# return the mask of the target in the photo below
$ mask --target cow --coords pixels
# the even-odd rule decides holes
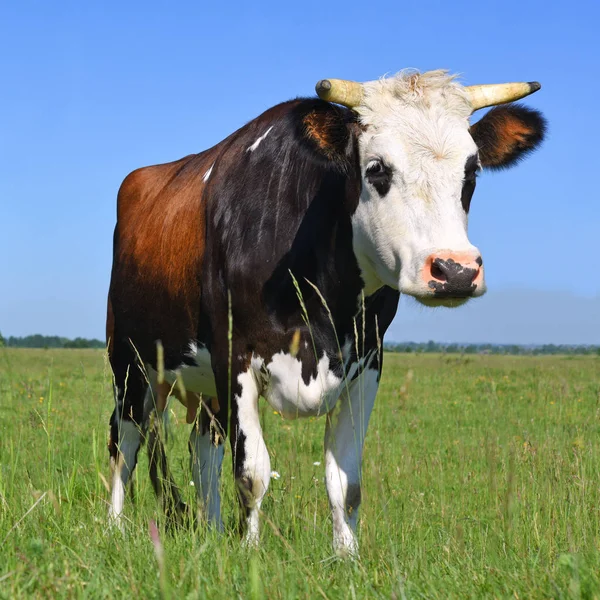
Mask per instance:
[[[467,238],[468,214],[479,171],[510,168],[539,146],[545,135],[546,119],[537,111],[513,102],[540,89],[538,82],[464,87],[446,71],[421,72],[411,71],[364,83],[330,79],[317,83],[317,97],[291,100],[272,107],[210,149],[170,163],[141,168],[128,175],[119,189],[107,323],[109,355],[114,377],[115,408],[110,421],[109,449],[113,471],[110,520],[121,525],[126,485],[135,468],[138,451],[146,436],[150,439],[152,480],[158,496],[172,498],[171,509],[184,507],[170,475],[162,442],[151,423],[165,413],[166,396],[177,389],[187,408],[187,421],[194,424],[190,435],[191,469],[202,513],[209,525],[222,530],[219,484],[225,439],[229,438],[246,544],[253,546],[259,541],[259,511],[270,481],[270,460],[261,429],[257,404],[261,396],[285,418],[325,416],[325,476],[333,526],[333,548],[339,555],[357,555],[356,529],[361,496],[361,462],[364,442],[382,371],[382,339],[395,314],[401,292],[428,306],[456,307],[486,292],[482,254]],[[468,121],[475,109],[494,107],[472,126]],[[164,478],[157,478],[157,465],[162,466]]]

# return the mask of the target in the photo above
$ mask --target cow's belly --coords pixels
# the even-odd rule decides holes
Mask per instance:
[[[343,388],[344,380],[330,370],[328,358],[324,357],[319,361],[316,376],[310,378],[307,384],[302,377],[302,363],[291,355],[281,352],[273,356],[263,371],[266,375],[262,394],[272,408],[286,418],[294,418],[312,416],[319,416],[328,412],[334,407]]]
[[[184,365],[178,369],[186,390],[207,396],[215,397],[217,393],[216,390],[216,385],[211,363],[211,356],[206,348],[197,348],[193,357],[197,365],[193,366]],[[172,385],[175,383],[177,375],[175,371],[166,370],[164,376],[166,381]]]
[[[268,363],[259,357],[254,357],[251,362],[251,368],[257,381],[260,394],[265,398],[272,408],[288,419],[323,415],[333,409],[345,387],[358,367],[357,363],[351,365],[345,378],[341,378],[329,369],[329,360],[325,355],[320,359],[315,374],[306,382],[302,376],[302,364],[300,360],[286,353],[280,352],[273,356]],[[186,390],[207,396],[216,397],[216,385],[209,352],[204,348],[199,348],[194,355],[196,366],[183,366],[178,370]],[[177,372],[166,370],[164,376],[166,381],[172,385],[176,382]]]

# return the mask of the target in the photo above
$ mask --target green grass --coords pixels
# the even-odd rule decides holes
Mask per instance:
[[[283,421],[263,402],[262,419],[273,468],[282,475],[272,483],[263,507],[262,547],[259,552],[243,550],[234,529],[236,514],[229,455],[223,473],[223,507],[227,533],[220,537],[204,530],[167,532],[148,479],[146,454],[142,454],[135,483],[136,503],[126,503],[127,534],[107,530],[107,425],[112,406],[110,375],[103,352],[90,350],[4,350],[0,350],[0,597],[157,597],[161,594],[158,566],[149,532],[150,519],[157,520],[166,563],[161,593],[167,597],[270,598],[587,598],[600,597],[600,364],[598,357],[528,357],[409,355],[387,355],[382,383],[365,446],[363,502],[359,530],[361,561],[333,561],[322,452],[324,420]],[[182,407],[176,405],[169,454],[175,475],[188,499],[194,498],[188,469],[187,432]]]

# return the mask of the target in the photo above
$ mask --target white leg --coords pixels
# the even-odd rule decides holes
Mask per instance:
[[[121,519],[121,515],[123,511],[126,484],[136,465],[137,455],[141,442],[141,433],[138,426],[129,420],[120,420],[118,422],[118,453],[113,475],[111,502],[109,513],[109,518],[112,523],[122,528]]]
[[[344,556],[357,556],[358,546],[355,532],[358,518],[358,510],[361,500],[361,469],[363,445],[378,386],[378,371],[374,369],[366,369],[357,379],[353,381],[341,399],[339,408],[332,410],[327,417],[325,440],[326,485],[332,512],[333,526],[333,544],[336,554]]]
[[[204,414],[198,418],[190,435],[190,444],[192,476],[198,497],[208,521],[219,531],[223,531],[223,523],[221,517],[221,503],[219,486],[224,450],[223,438],[218,431],[218,425],[210,422],[210,418]]]
[[[258,406],[258,400],[259,392],[254,377],[250,371],[238,376],[238,381],[241,387],[241,394],[234,397],[237,404],[237,423],[232,429],[231,434],[235,476],[242,504],[245,511],[246,531],[244,542],[246,546],[257,546],[259,541],[259,516],[261,503],[267,491],[270,479],[270,458],[263,437],[259,419]]]

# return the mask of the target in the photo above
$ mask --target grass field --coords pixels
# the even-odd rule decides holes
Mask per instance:
[[[0,597],[101,597],[246,598],[600,598],[600,359],[596,357],[517,357],[438,355],[387,355],[380,391],[367,438],[364,465],[364,491],[359,532],[361,559],[357,562],[333,560],[322,452],[324,420],[283,421],[263,402],[262,412],[265,436],[279,479],[273,479],[264,507],[261,551],[244,551],[234,531],[236,513],[229,455],[223,473],[223,510],[228,533],[220,537],[204,530],[166,532],[149,482],[145,451],[137,468],[135,505],[127,501],[127,534],[107,530],[107,425],[112,406],[110,373],[102,351],[4,349],[0,351]],[[190,500],[194,496],[188,469],[187,434],[183,409],[175,405],[169,452],[177,480]],[[165,576],[161,579],[148,529],[150,520],[157,520],[164,550]]]

